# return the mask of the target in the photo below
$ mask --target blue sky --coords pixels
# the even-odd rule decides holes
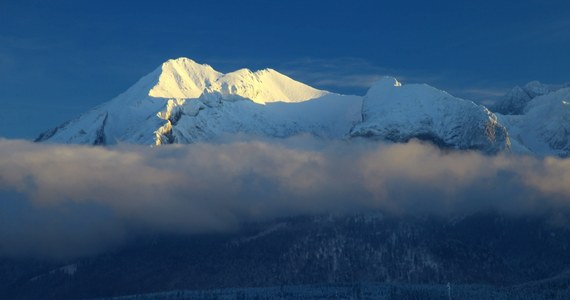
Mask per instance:
[[[34,138],[40,132],[74,117],[88,109],[114,97],[167,59],[185,56],[224,72],[244,67],[255,69],[270,67],[316,87],[343,93],[363,94],[372,81],[382,75],[393,75],[405,82],[425,82],[460,96],[479,101],[491,101],[512,86],[534,80],[555,83],[570,81],[570,3],[566,1],[436,1],[415,0],[403,1],[165,1],[0,0],[0,136],[11,138]]]

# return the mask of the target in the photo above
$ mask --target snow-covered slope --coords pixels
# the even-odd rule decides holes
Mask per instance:
[[[249,99],[257,103],[264,103],[281,101],[286,102],[300,102],[326,95],[328,92],[315,89],[292,79],[272,69],[267,69],[254,72],[247,69],[242,69],[226,74],[215,71],[211,66],[199,64],[187,58],[166,61],[162,66],[149,75],[151,79],[156,82],[147,94],[153,98],[178,99],[187,99],[198,98],[205,89],[221,93],[229,101],[233,95]]]
[[[224,75],[216,71],[210,65],[202,65],[197,63],[192,60],[185,58],[181,58],[174,60],[169,60],[149,75],[155,85],[148,91],[148,95],[155,98],[195,98],[199,97],[204,89],[216,82],[220,78]]]
[[[498,115],[499,120],[507,127],[514,145],[516,143],[520,153],[525,151],[541,155],[556,155],[566,157],[570,155],[570,88],[562,88],[552,92],[548,92],[529,101],[524,110],[524,114],[520,115]]]
[[[497,106],[507,115],[495,115],[484,107],[424,84],[401,85],[396,79],[387,76],[373,85],[364,97],[339,95],[313,88],[270,69],[253,72],[245,69],[223,74],[206,65],[199,64],[186,57],[167,61],[114,99],[95,108],[73,120],[41,134],[36,140],[43,142],[106,145],[121,142],[154,145],[173,143],[190,143],[214,139],[235,133],[266,137],[286,137],[299,134],[309,134],[320,137],[343,139],[362,137],[398,142],[404,142],[414,138],[428,140],[445,148],[462,149],[475,149],[490,153],[508,150],[518,153],[570,156],[570,113],[569,109],[570,85],[549,85],[533,82],[510,91]]]
[[[424,84],[403,85],[392,77],[385,77],[376,83],[368,92],[364,98],[362,111],[363,115],[363,121],[352,129],[351,136],[375,138],[397,142],[404,142],[414,138],[430,140],[441,146],[460,149],[475,149],[490,153],[495,153],[510,148],[510,143],[506,129],[498,123],[495,115],[485,108],[472,102],[454,97],[447,93]]]
[[[307,133],[325,137],[340,137],[360,120],[361,98],[356,96],[342,96],[313,88],[270,69],[254,72],[244,69],[225,74],[216,71],[208,65],[203,65],[186,58],[167,61],[154,71],[142,78],[125,92],[114,99],[95,108],[76,119],[41,134],[36,141],[101,145],[123,142],[145,144],[186,143],[218,137],[225,134],[238,132],[259,135],[284,137],[296,134]]]
[[[279,138],[308,133],[318,137],[333,138],[342,138],[360,119],[361,98],[356,96],[347,96],[331,94],[309,101],[297,103],[290,103],[278,102],[261,105],[246,99],[238,100],[233,95],[229,102],[220,92],[206,92],[199,99],[179,100],[169,100],[166,112],[158,115],[165,120],[165,124],[156,131],[155,144],[188,143],[214,139],[229,134],[244,133],[249,135],[275,137]]]
[[[490,109],[494,112],[506,115],[518,115],[523,114],[528,103],[534,98],[565,88],[570,87],[570,83],[562,84],[558,85],[544,84],[537,81],[532,81],[522,87],[516,86],[512,89],[494,105]]]
[[[248,69],[242,69],[237,71],[226,74],[214,83],[210,89],[221,93],[225,98],[229,99],[234,95],[249,99],[256,103],[265,103],[281,101],[284,102],[302,102],[311,99],[317,98],[329,94],[328,92],[315,89],[300,82],[294,80],[272,69],[267,69],[253,72]]]

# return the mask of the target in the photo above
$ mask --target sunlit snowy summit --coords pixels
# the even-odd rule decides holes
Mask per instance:
[[[568,97],[570,90],[563,87],[542,91],[542,96],[557,99],[549,101],[522,100],[530,116],[498,115],[472,101],[461,99],[425,84],[402,84],[392,77],[384,77],[374,84],[364,96],[342,95],[316,89],[271,69],[253,71],[242,69],[224,74],[205,64],[200,64],[188,58],[180,58],[167,61],[115,98],[85,113],[77,118],[41,134],[35,141],[42,142],[99,145],[111,145],[120,142],[153,145],[207,141],[237,133],[262,137],[283,138],[306,133],[320,138],[349,140],[359,138],[395,142],[406,142],[412,139],[427,140],[443,148],[479,150],[485,153],[496,153],[510,150],[526,153],[567,155],[570,151],[568,143],[568,106],[554,108],[559,98]],[[526,128],[527,118],[536,123],[546,119],[532,116],[541,113],[553,114],[554,120],[539,124],[530,133]],[[517,102],[517,112],[520,105],[516,95],[503,101]],[[512,137],[511,130],[517,134],[512,148]]]

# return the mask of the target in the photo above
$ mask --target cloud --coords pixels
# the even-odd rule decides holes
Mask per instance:
[[[472,152],[449,152],[418,142],[391,145],[364,142],[320,141],[305,136],[282,140],[248,140],[153,148],[124,145],[110,148],[36,144],[23,141],[0,140],[0,255],[63,258],[92,254],[109,249],[141,234],[149,233],[203,233],[236,230],[241,223],[297,215],[332,213],[348,213],[377,210],[395,214],[464,214],[490,209],[511,214],[529,214],[567,211],[570,203],[570,161],[556,158],[539,159],[525,156],[500,155],[491,157]]]

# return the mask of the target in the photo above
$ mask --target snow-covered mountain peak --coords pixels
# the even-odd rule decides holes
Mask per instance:
[[[250,99],[255,102],[261,104],[272,102],[301,102],[312,99],[321,97],[330,93],[316,89],[295,80],[272,69],[265,69],[253,72],[248,69],[241,69],[221,76],[212,86],[224,96],[233,95],[237,95],[241,97]]]
[[[207,64],[200,64],[188,58],[169,59],[153,72],[145,77],[142,84],[136,84],[136,90],[147,89],[148,96],[155,98],[174,99],[197,99],[203,93],[219,92],[225,99],[246,98],[260,104],[272,102],[300,102],[326,95],[328,92],[316,89],[295,80],[272,69],[265,69],[254,72],[246,68],[240,69],[226,74],[220,73]]]
[[[526,87],[515,86],[496,103],[490,108],[494,112],[506,115],[517,115],[522,114],[525,108],[528,103],[532,98],[526,90]]]
[[[288,77],[272,69],[266,69],[254,72],[248,69],[242,69],[225,74],[218,72],[208,65],[199,63],[187,58],[179,58],[166,61],[153,71],[139,80],[125,92],[74,120],[41,134],[36,141],[45,141],[86,144],[112,144],[118,141],[148,144],[159,144],[179,142],[190,142],[214,137],[218,134],[232,132],[271,133],[280,136],[285,136],[308,131],[325,136],[333,135],[346,132],[360,115],[355,107],[360,105],[360,97],[343,96],[316,89]],[[348,116],[346,120],[338,120],[332,116],[326,119],[327,123],[299,119],[305,106],[311,108],[315,106],[321,107],[310,112],[318,111],[312,119],[322,121],[322,115],[329,115],[345,107]],[[296,103],[321,98],[318,103],[285,108],[278,103],[270,108],[260,105],[273,102]],[[342,124],[347,129],[335,131],[330,128],[337,128],[336,123]]]
[[[179,58],[166,61],[153,73],[158,76],[156,85],[151,88],[147,95],[156,98],[196,98],[200,96],[204,89],[220,78],[223,74],[214,70],[211,66],[204,64],[199,64],[192,60],[187,58]]]
[[[531,81],[524,86],[524,90],[528,93],[531,98],[533,98],[537,96],[543,95],[549,92],[550,92],[550,90],[547,85],[544,84],[538,81]]]
[[[398,81],[395,77],[385,76],[373,83],[367,92],[365,98],[369,101],[383,101],[386,99],[391,99],[393,94],[397,94],[402,87],[402,83]]]
[[[535,98],[545,95],[570,87],[570,83],[558,84],[544,84],[538,81],[531,81],[522,87],[516,86],[504,95],[496,104],[491,107],[491,110],[498,113],[506,115],[523,115],[527,109],[527,105]]]
[[[496,153],[510,148],[510,143],[507,131],[497,120],[496,116],[485,108],[470,101],[454,97],[446,92],[437,89],[426,84],[416,84],[402,85],[394,77],[384,77],[372,86],[363,99],[362,116],[362,123],[355,125],[350,134],[354,137],[365,137],[400,142],[405,142],[414,138],[428,140],[441,146],[462,149],[475,149],[490,153]]]
[[[382,89],[396,87],[401,87],[402,85],[395,77],[389,76],[385,76],[380,79],[373,83],[373,84],[369,90],[369,92],[378,89]]]
[[[498,115],[501,123],[506,125],[515,142],[526,148],[530,153],[538,153],[542,155],[556,155],[564,157],[570,156],[570,107],[569,103],[570,95],[570,88],[561,88],[554,91],[536,97],[529,101],[524,110],[524,114],[518,115]]]
[[[538,81],[531,81],[524,86],[524,90],[528,93],[531,98],[534,98],[540,96],[545,95],[549,93],[556,92],[562,89],[570,87],[570,83],[556,84],[544,84]]]
[[[510,98],[529,99],[526,101],[530,101],[532,98],[527,91],[519,86],[515,86],[514,88],[509,91],[506,95],[506,96]]]
[[[513,89],[498,103],[501,114],[494,114],[486,108],[471,101],[455,97],[448,93],[426,84],[403,84],[393,77],[384,77],[373,84],[364,97],[339,95],[310,87],[272,69],[253,70],[241,69],[225,74],[218,72],[208,65],[198,63],[186,57],[167,61],[115,98],[89,111],[78,118],[41,134],[36,141],[101,145],[107,145],[122,142],[153,145],[157,144],[188,143],[211,140],[227,134],[239,133],[280,138],[300,134],[311,134],[318,137],[346,139],[357,137],[397,142],[406,142],[411,139],[427,140],[445,148],[480,150],[487,153],[506,151],[544,155],[570,156],[570,84],[550,85],[534,81]]]
[[[370,101],[388,101],[395,104],[407,106],[415,102],[421,103],[427,105],[426,109],[429,109],[429,105],[436,102],[444,101],[444,99],[451,99],[475,105],[472,101],[456,98],[444,91],[431,86],[427,84],[403,84],[393,77],[386,76],[375,82],[367,92],[364,98]],[[412,106],[410,109],[414,109]]]
[[[213,69],[210,65],[206,64],[201,64],[197,62],[192,59],[185,57],[178,57],[180,58],[170,59],[164,62],[161,66],[164,70],[165,67],[178,67],[195,68],[202,69],[200,68],[213,70]]]

